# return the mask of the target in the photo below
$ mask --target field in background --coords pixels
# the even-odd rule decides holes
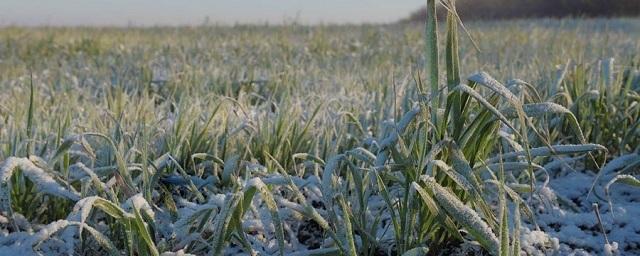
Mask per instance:
[[[434,241],[433,250],[452,250],[458,246],[458,237],[448,228],[423,227],[423,233],[405,235],[412,222],[423,217],[435,223],[442,215],[428,215],[429,200],[403,205],[408,189],[405,165],[426,164],[422,158],[435,143],[420,148],[421,130],[429,126],[429,118],[412,120],[405,133],[395,126],[426,97],[420,89],[426,85],[424,27],[415,25],[390,25],[386,26],[272,27],[251,26],[172,28],[0,28],[0,158],[2,165],[2,233],[40,233],[40,240],[24,236],[0,237],[1,248],[49,253],[69,250],[95,254],[109,250],[136,251],[152,254],[182,249],[195,254],[210,252],[245,252],[278,253],[281,233],[288,252],[304,250],[319,253],[349,252],[352,245],[364,254],[404,252],[444,235],[446,241]],[[588,142],[605,146],[609,154],[592,153],[600,164],[619,156],[630,156],[628,162],[635,164],[640,141],[638,98],[640,87],[640,19],[567,19],[467,23],[467,27],[480,52],[462,32],[460,39],[460,71],[463,80],[481,70],[505,84],[513,78],[528,82],[536,90],[518,89],[522,102],[555,102],[573,113]],[[535,126],[552,145],[582,143],[570,122],[547,117]],[[464,140],[478,147],[462,147],[470,167],[475,169],[510,147],[485,149],[470,133]],[[601,254],[605,240],[591,247],[563,239],[536,247],[536,241],[523,239],[523,250],[532,253],[552,249],[567,251],[578,248]],[[584,153],[567,160],[582,172],[597,169]],[[467,202],[474,195],[446,178],[443,183]],[[387,154],[381,145],[397,130],[400,139]],[[488,125],[484,134],[495,140],[504,139],[498,126]],[[84,226],[83,241],[71,242],[75,228],[63,229],[68,225]],[[637,241],[619,241],[622,251],[639,253]],[[560,202],[560,208],[591,209],[590,203]],[[487,91],[478,89],[499,110],[508,108]],[[492,230],[500,220],[486,212],[479,214]],[[390,159],[386,170],[375,169],[380,153]],[[468,118],[487,115],[475,102]],[[329,190],[342,196],[327,199],[327,181],[335,186]],[[557,159],[544,156],[535,159],[542,166]],[[491,251],[492,240],[481,242],[483,249]],[[545,147],[544,141],[531,140],[532,147]],[[390,212],[389,204],[410,212]],[[526,222],[523,234],[539,223]],[[526,199],[526,188],[514,186]],[[588,227],[599,237],[598,226]],[[527,180],[515,174],[513,182]],[[326,174],[335,166],[335,177]],[[342,157],[353,162],[340,165]],[[24,247],[15,247],[20,238]],[[491,209],[473,206],[479,211]]]

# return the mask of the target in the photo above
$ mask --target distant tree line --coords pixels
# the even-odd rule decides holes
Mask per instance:
[[[573,17],[610,17],[633,16],[640,16],[640,0],[459,0],[456,1],[457,11],[463,20],[492,19],[503,19],[534,18],[543,17],[550,18]],[[424,7],[419,10],[411,14],[405,21],[424,22],[426,14]],[[440,14],[444,14],[444,9],[441,8]]]

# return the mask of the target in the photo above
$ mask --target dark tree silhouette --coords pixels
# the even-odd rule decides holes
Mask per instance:
[[[487,19],[507,19],[528,18],[547,17],[551,18],[570,17],[609,17],[632,16],[640,16],[640,0],[457,0],[456,4],[458,12],[462,19],[466,20]],[[408,18],[402,21],[419,22],[424,22],[426,13],[424,7],[419,10],[411,14]]]

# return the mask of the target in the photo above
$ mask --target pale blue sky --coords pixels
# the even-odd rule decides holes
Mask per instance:
[[[120,0],[0,0],[0,25],[25,25],[29,26],[46,25],[126,25],[194,25],[201,24],[207,15],[212,23],[232,24],[237,23],[262,23],[267,22],[275,24],[298,17],[297,21],[305,24],[326,23],[368,23],[391,22],[404,17],[422,5],[424,0],[282,0]]]

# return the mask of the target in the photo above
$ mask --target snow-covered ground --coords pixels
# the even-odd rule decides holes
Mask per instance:
[[[576,171],[584,168],[567,161],[563,164],[550,164],[546,166],[551,177],[548,186],[540,190],[534,202],[538,231],[533,223],[529,222],[523,233],[522,242],[524,250],[533,255],[636,255],[640,254],[640,189],[621,183],[616,183],[610,187],[610,203],[604,191],[606,185],[624,165],[614,160],[601,169],[606,173],[599,178],[594,188],[594,193],[588,193],[596,177],[595,173],[588,171]],[[597,204],[602,222],[602,228],[599,223],[593,204]],[[608,243],[603,234],[602,229],[606,232]]]

